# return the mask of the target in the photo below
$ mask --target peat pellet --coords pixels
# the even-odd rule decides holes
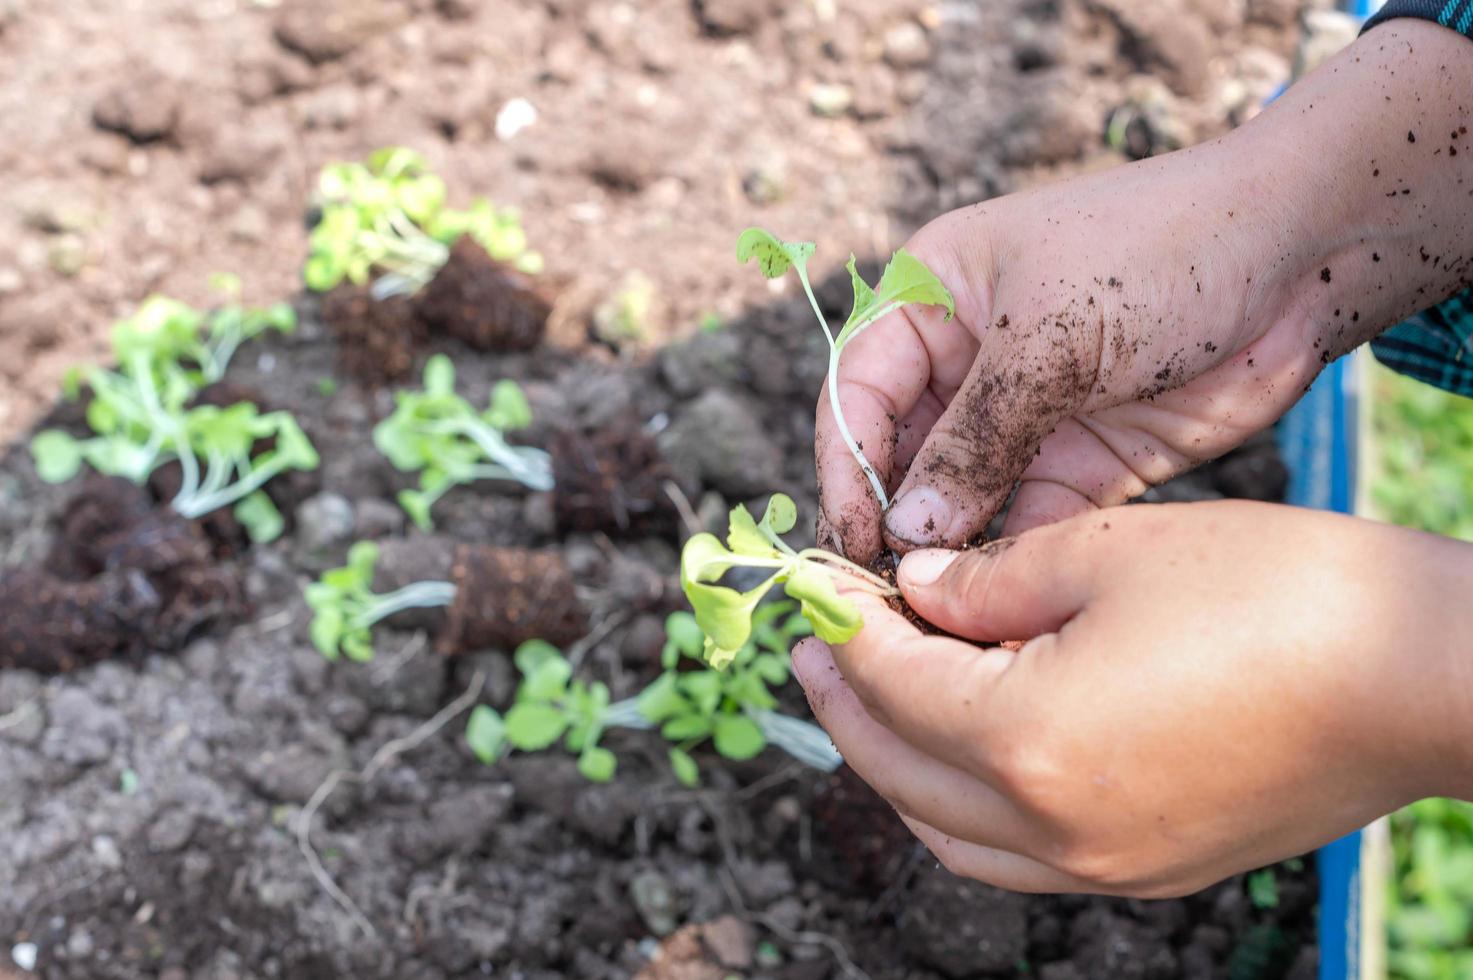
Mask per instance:
[[[154,507],[146,490],[125,479],[89,473],[79,491],[68,500],[57,520],[57,532],[45,563],[46,571],[64,581],[83,581],[101,573],[107,562],[107,542],[119,533],[139,523]]]
[[[530,279],[509,266],[492,259],[478,243],[464,235],[452,247],[447,261],[415,299],[419,315],[429,327],[460,340],[475,350],[490,353],[530,350],[542,340],[551,305],[534,290]]]
[[[5,622],[0,645],[0,669],[20,668],[46,673],[66,671],[134,649],[140,638],[150,635],[159,615],[162,599],[144,574],[119,570],[110,571],[84,582],[64,582],[42,571],[17,569],[0,576],[0,619]]]
[[[410,298],[398,295],[375,301],[367,287],[342,285],[334,289],[324,297],[321,307],[322,319],[337,340],[339,361],[345,373],[367,385],[375,387],[403,380],[411,374],[418,352],[428,335]]]
[[[573,577],[560,552],[497,548],[481,545],[459,545],[456,549],[451,577],[456,587],[456,598],[440,641],[441,652],[452,654],[487,648],[509,650],[529,639],[542,639],[561,647],[586,633],[587,615],[577,597]]]
[[[668,487],[689,494],[693,488],[683,486],[653,439],[642,430],[628,423],[586,433],[565,430],[555,433],[550,442],[554,477],[553,502],[556,527],[562,533],[576,532],[643,536],[672,534],[679,526],[679,515]]]

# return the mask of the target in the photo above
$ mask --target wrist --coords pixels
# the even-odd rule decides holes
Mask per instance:
[[[1279,235],[1274,261],[1287,268],[1291,284],[1285,313],[1297,319],[1307,349],[1316,348],[1322,362],[1343,353],[1409,315],[1467,287],[1473,274],[1467,239],[1473,226],[1473,139],[1465,130],[1470,123],[1465,81],[1473,71],[1473,43],[1431,22],[1399,19],[1374,30],[1288,91],[1275,105],[1241,130],[1259,186],[1272,187],[1270,221]]]

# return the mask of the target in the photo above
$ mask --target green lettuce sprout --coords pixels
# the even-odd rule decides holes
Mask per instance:
[[[423,390],[396,393],[396,410],[373,430],[374,443],[399,471],[420,473],[419,489],[402,491],[397,499],[416,525],[425,530],[432,528],[431,507],[452,487],[482,479],[512,480],[539,491],[553,488],[550,456],[540,449],[509,444],[502,434],[529,426],[532,412],[521,389],[514,382],[502,381],[495,386],[487,409],[479,413],[455,391],[454,365],[446,355],[435,355],[425,364]]]
[[[575,678],[572,663],[551,644],[530,639],[516,650],[513,659],[523,678],[512,706],[504,715],[487,705],[476,706],[468,720],[465,736],[469,748],[488,766],[511,750],[535,753],[559,743],[578,756],[579,771],[592,782],[609,782],[617,771],[617,758],[598,742],[613,727],[640,730],[655,728],[672,744],[667,753],[676,778],[687,787],[700,784],[699,768],[690,750],[709,739],[719,754],[733,760],[751,759],[770,744],[783,748],[802,762],[829,772],[842,762],[825,732],[814,724],[777,713],[778,702],[770,690],[789,681],[788,649],[793,639],[808,633],[807,625],[795,612],[792,602],[765,605],[754,618],[751,640],[738,651],[730,671],[682,669],[682,658],[700,660],[705,636],[690,613],[676,612],[667,619],[662,674],[636,697],[612,703],[607,685]]]
[[[372,660],[374,653],[371,628],[380,621],[405,609],[449,606],[455,599],[454,583],[435,581],[417,582],[383,595],[372,593],[372,582],[380,551],[375,543],[361,540],[350,548],[345,566],[324,572],[319,580],[307,586],[303,595],[314,615],[309,628],[310,640],[324,657],[332,661],[344,654],[350,659],[362,662]]]
[[[753,227],[744,231],[737,241],[737,259],[743,263],[755,258],[763,274],[770,279],[781,277],[790,267],[795,271],[822,328],[830,349],[827,382],[831,408],[844,442],[869,482],[882,509],[890,504],[883,484],[850,431],[839,401],[838,372],[841,354],[847,345],[871,325],[905,305],[913,303],[944,306],[948,321],[955,314],[954,298],[935,274],[921,261],[903,249],[895,251],[875,287],[869,286],[858,273],[855,258],[851,255],[847,265],[853,289],[853,306],[849,316],[837,335],[831,331],[812,290],[806,266],[816,248],[813,243],[783,241],[763,229]]]
[[[531,274],[541,270],[542,258],[530,250],[515,209],[497,209],[488,201],[478,198],[466,212],[446,207],[447,187],[418,153],[403,147],[387,147],[371,154],[366,163],[336,163],[326,166],[319,175],[317,196],[322,215],[310,234],[310,254],[303,271],[307,286],[314,291],[328,291],[345,280],[360,285],[371,280],[374,298],[412,294],[424,286],[447,260],[450,246],[463,235],[470,235],[490,256]]]
[[[648,728],[652,726],[638,711],[637,698],[611,703],[608,685],[573,678],[574,667],[556,648],[542,640],[528,640],[518,647],[512,659],[523,676],[512,706],[504,716],[484,704],[473,709],[466,730],[467,743],[480,760],[490,765],[510,749],[528,752],[544,750],[561,740],[565,748],[578,756],[578,770],[592,782],[609,782],[617,770],[617,757],[598,743],[608,728]]]
[[[693,608],[696,621],[705,634],[704,655],[709,664],[718,670],[730,664],[751,636],[753,616],[764,596],[775,586],[781,584],[789,597],[799,602],[802,613],[819,637],[829,643],[847,643],[863,625],[856,605],[839,594],[834,577],[841,576],[847,586],[882,596],[894,596],[899,592],[876,575],[839,556],[817,548],[796,551],[780,538],[794,527],[797,511],[790,497],[774,493],[760,522],[755,521],[743,505],[731,510],[726,544],[710,533],[699,533],[688,539],[682,551],[680,575],[683,590]],[[771,575],[759,585],[744,592],[719,584],[728,571],[738,567],[771,569]]]
[[[55,484],[74,478],[84,463],[106,475],[119,476],[141,484],[159,467],[174,460],[181,464],[181,487],[169,505],[184,518],[197,518],[230,505],[254,542],[263,543],[277,538],[284,528],[284,520],[261,488],[273,478],[289,470],[313,470],[319,463],[318,454],[293,417],[287,412],[260,413],[256,406],[245,401],[226,408],[206,405],[185,412],[162,401],[146,381],[136,386],[107,371],[93,379],[94,398],[87,416],[98,435],[81,441],[60,430],[43,430],[30,444],[40,478]],[[252,456],[253,445],[262,440],[274,440],[272,447]]]
[[[756,756],[769,744],[776,745],[804,763],[824,771],[832,771],[842,761],[825,732],[812,723],[781,714],[771,689],[785,684],[790,676],[789,649],[793,640],[812,632],[791,601],[764,604],[752,615],[750,639],[734,655],[728,669],[678,670],[682,658],[700,662],[705,652],[705,636],[694,616],[685,612],[672,613],[666,620],[667,641],[663,653],[664,673],[637,697],[640,714],[656,725],[667,740],[675,743],[668,752],[672,770],[682,784],[693,787],[699,784],[699,770],[690,750],[709,738],[717,752],[727,759],[742,760]]]

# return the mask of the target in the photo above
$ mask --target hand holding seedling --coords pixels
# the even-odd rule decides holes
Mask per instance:
[[[1473,545],[1349,518],[1272,505],[1224,502],[1131,507],[1080,516],[969,552],[925,550],[908,555],[899,566],[899,587],[913,610],[961,639],[924,635],[882,601],[854,592],[866,628],[841,647],[807,639],[794,651],[794,669],[818,718],[850,765],[893,804],[912,829],[952,871],[1014,890],[1107,893],[1146,897],[1186,894],[1234,873],[1304,852],[1417,798],[1473,792],[1467,645],[1473,622],[1466,599]],[[1019,651],[972,644],[1026,639]]]
[[[1449,136],[1466,126],[1467,41],[1433,24],[1401,20],[1376,29],[1292,89],[1252,122],[1224,138],[1174,154],[1028,191],[948,214],[919,231],[906,249],[931,268],[956,298],[954,321],[938,306],[906,305],[851,341],[837,369],[837,392],[819,396],[817,455],[824,514],[846,556],[864,565],[887,543],[899,552],[926,545],[957,546],[977,536],[1019,486],[1006,526],[1009,533],[1119,502],[1231,448],[1287,411],[1325,364],[1400,319],[1461,289],[1473,273],[1467,249],[1473,150],[1449,154]],[[835,418],[834,404],[895,503],[883,510]]]

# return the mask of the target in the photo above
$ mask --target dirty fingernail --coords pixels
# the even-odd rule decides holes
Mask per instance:
[[[904,557],[899,567],[898,573],[902,585],[908,587],[922,587],[930,585],[936,581],[957,556],[958,552],[939,549],[929,549],[910,553]]]
[[[831,662],[831,655],[823,642],[813,637],[808,637],[798,643],[792,650],[791,661],[793,672],[800,685],[807,689],[809,678],[822,668],[823,662],[827,660]]]
[[[928,487],[914,487],[894,502],[885,517],[885,526],[890,535],[903,541],[921,545],[933,543],[941,539],[950,525],[952,518],[951,508],[935,489]]]

